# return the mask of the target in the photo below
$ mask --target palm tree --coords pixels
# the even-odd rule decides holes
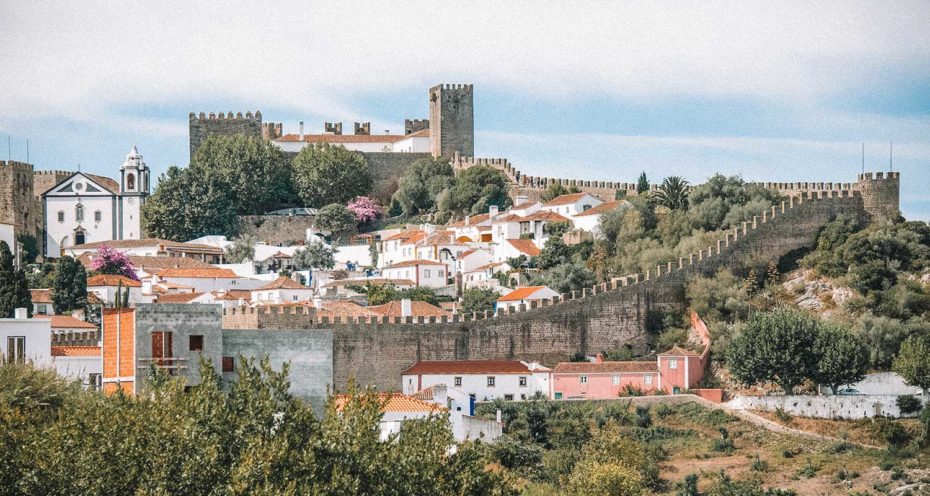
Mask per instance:
[[[672,210],[679,209],[686,209],[688,205],[689,183],[680,176],[671,176],[664,179],[663,182],[655,193],[654,198],[657,204],[664,206]]]

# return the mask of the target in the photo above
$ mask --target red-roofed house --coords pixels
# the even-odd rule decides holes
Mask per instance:
[[[418,361],[402,373],[402,389],[405,394],[411,394],[436,385],[445,385],[465,393],[479,401],[490,401],[495,399],[516,400],[526,399],[538,393],[550,397],[551,370],[535,362],[530,363],[516,360],[453,360],[449,361]]]
[[[540,300],[547,299],[551,299],[560,294],[546,286],[527,286],[517,288],[498,299],[497,305],[497,309],[508,308],[518,309],[521,304],[528,310],[531,301],[536,301],[538,306]]]
[[[400,301],[391,301],[385,304],[367,307],[369,311],[376,315],[391,317],[410,317],[417,318],[422,317],[426,318],[433,317],[439,318],[444,316],[448,317],[452,315],[440,308],[423,301],[415,301],[408,299],[404,299]]]
[[[600,219],[602,215],[608,212],[619,209],[625,209],[631,207],[630,201],[625,200],[616,200],[602,203],[592,208],[572,216],[572,221],[575,228],[590,232],[597,234],[599,226]]]
[[[498,244],[494,245],[494,259],[498,262],[504,262],[511,258],[515,258],[522,255],[531,258],[539,255],[540,249],[533,240],[525,239],[507,239]]]
[[[92,293],[108,304],[114,304],[117,293],[121,285],[123,291],[129,291],[129,296],[128,300],[131,307],[139,303],[146,303],[151,302],[151,298],[142,294],[142,283],[124,276],[118,275],[101,274],[92,276],[87,279],[87,290],[89,294]]]
[[[587,193],[582,192],[580,193],[567,194],[556,197],[543,205],[542,209],[561,214],[567,217],[571,217],[590,209],[599,205],[604,202],[596,197]]]
[[[382,268],[393,264],[416,259],[416,243],[427,237],[427,232],[423,230],[411,229],[406,229],[397,233],[382,238],[380,246],[378,261],[378,266]]]
[[[238,276],[232,269],[211,267],[213,268],[168,268],[159,272],[158,277],[164,282],[191,287],[193,292],[209,292],[225,290],[251,290],[265,285],[267,281]]]
[[[260,305],[271,304],[278,304],[287,302],[310,301],[313,297],[313,289],[303,285],[286,276],[279,276],[277,279],[267,284],[252,291],[251,296],[251,300],[255,303]]]
[[[443,287],[448,285],[449,270],[447,264],[443,262],[428,260],[410,260],[386,266],[382,270],[382,277],[389,279],[404,279],[413,280],[417,286],[436,288]]]

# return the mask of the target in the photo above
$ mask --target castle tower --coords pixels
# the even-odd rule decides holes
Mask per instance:
[[[149,170],[135,146],[134,145],[120,169],[120,239],[139,239],[143,237],[141,231],[141,208],[148,196],[150,187]]]
[[[874,220],[885,219],[893,219],[900,215],[900,202],[899,198],[900,184],[900,172],[877,172],[859,174],[857,185],[861,195],[865,212]]]
[[[446,84],[432,87],[429,91],[429,122],[432,156],[437,157],[444,157],[451,158],[456,152],[464,156],[474,156],[474,148],[473,84]]]
[[[244,116],[240,111],[234,115],[232,111],[227,114],[221,112],[217,114],[211,112],[207,116],[203,111],[198,115],[192,112],[189,115],[189,130],[190,156],[192,160],[198,148],[208,137],[213,135],[230,136],[239,134],[259,138],[263,137],[262,116],[259,110],[254,113],[248,111]]]
[[[37,203],[34,198],[33,165],[27,163],[14,161],[0,161],[0,223],[14,225],[15,235],[24,234],[37,236],[39,231],[37,229],[41,224],[40,214]]]

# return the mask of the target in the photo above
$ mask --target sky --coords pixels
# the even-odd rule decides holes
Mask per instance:
[[[188,112],[262,111],[264,121],[283,122],[285,132],[295,132],[300,120],[308,131],[322,131],[323,121],[372,122],[372,130],[402,132],[404,118],[428,118],[427,88],[439,83],[469,83],[475,86],[475,155],[507,158],[527,175],[633,182],[642,170],[652,181],[678,174],[697,184],[716,172],[752,180],[852,182],[861,170],[864,143],[866,171],[902,171],[902,211],[908,219],[930,219],[930,2],[418,2],[173,2],[19,2],[0,0],[0,160],[28,158],[39,169],[81,170],[114,177],[130,148],[136,144],[155,174],[188,162]]]

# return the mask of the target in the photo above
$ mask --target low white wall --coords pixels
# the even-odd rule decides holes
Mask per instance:
[[[726,405],[732,408],[742,410],[753,409],[773,412],[778,408],[793,415],[816,418],[839,419],[853,419],[880,416],[896,418],[901,416],[897,403],[898,395],[813,396],[796,395],[784,396],[745,396],[739,395]]]
[[[478,439],[489,443],[493,442],[502,435],[502,425],[495,420],[487,419],[465,415],[461,415],[461,426],[456,426],[462,431],[454,433],[456,440],[474,440]]]
[[[902,377],[893,372],[882,372],[868,375],[861,381],[847,386],[854,389],[865,395],[920,395],[923,391],[918,387],[908,386]],[[825,387],[822,390],[823,394],[831,394],[829,388]]]

